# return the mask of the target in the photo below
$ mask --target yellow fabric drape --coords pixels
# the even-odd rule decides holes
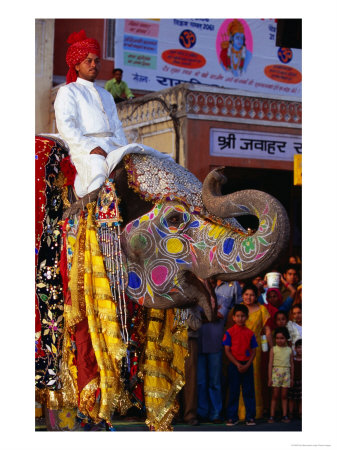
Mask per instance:
[[[99,370],[100,377],[99,384],[101,395],[98,416],[109,422],[111,418],[111,413],[116,409],[124,414],[131,405],[129,398],[124,388],[121,378],[121,365],[122,359],[126,354],[126,347],[121,338],[120,328],[117,316],[117,308],[111,293],[108,278],[105,271],[103,257],[100,250],[96,235],[96,229],[93,222],[93,210],[94,204],[87,204],[88,213],[86,231],[84,266],[84,291],[86,310],[86,315],[88,319],[89,331]]]
[[[71,268],[69,274],[68,288],[69,288],[71,295],[71,304],[65,304],[64,308],[65,326],[71,327],[83,320],[86,316],[86,308],[84,294],[84,256],[86,237],[86,230],[87,222],[85,218],[81,215],[79,222],[77,236],[75,243],[73,246],[73,255],[71,258]],[[67,248],[70,244],[68,241]]]
[[[99,370],[99,376],[89,382],[83,389],[80,394],[78,407],[82,413],[89,416],[96,423],[103,419],[109,422],[115,409],[124,414],[131,405],[128,395],[124,389],[123,381],[121,379],[121,368],[122,358],[126,356],[126,347],[121,338],[120,327],[117,316],[116,303],[112,296],[96,234],[96,229],[93,219],[93,212],[94,204],[87,204],[88,214],[87,218],[81,217],[80,221],[72,259],[72,264],[69,276],[69,288],[71,295],[71,304],[65,305],[65,335],[75,325],[87,317],[91,340]],[[68,344],[68,352],[62,356],[75,385],[77,380],[77,370],[71,357],[71,350]],[[99,403],[96,399],[96,392],[100,387],[100,396]]]
[[[122,342],[115,300],[112,296],[96,234],[96,227],[93,220],[93,212],[94,204],[87,204],[88,216],[80,219],[69,278],[69,287],[71,295],[71,304],[65,306],[65,329],[62,365],[64,379],[68,389],[50,393],[48,405],[52,409],[59,409],[64,406],[73,406],[77,395],[77,369],[73,361],[74,354],[71,345],[69,335],[71,328],[87,316],[89,331],[99,370],[99,377],[94,379],[81,391],[79,399],[79,410],[90,417],[96,423],[103,419],[110,423],[112,413],[116,409],[123,415],[132,405],[121,378],[121,359],[126,356],[126,345]],[[188,354],[188,344],[187,327],[175,324],[175,310],[160,310],[150,309],[147,314],[148,324],[143,362],[140,366],[140,374],[144,380],[144,393],[147,416],[146,425],[153,426],[156,431],[170,431],[172,419],[179,409],[179,405],[176,399],[178,393],[185,384],[185,359]],[[100,387],[100,401],[96,401],[96,392]]]
[[[154,427],[155,431],[172,431],[171,423],[174,416],[178,411],[179,407],[176,397],[178,393],[185,384],[185,359],[188,355],[187,334],[187,328],[182,326],[174,327],[174,320],[175,311],[173,309],[165,310],[159,310],[151,309],[148,313],[148,325],[144,361],[140,368],[140,371],[144,379],[144,393],[147,416],[146,425]]]

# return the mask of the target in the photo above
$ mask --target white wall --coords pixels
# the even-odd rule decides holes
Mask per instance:
[[[50,132],[50,98],[52,85],[53,69],[54,30],[54,19],[36,19],[35,26],[35,134]]]

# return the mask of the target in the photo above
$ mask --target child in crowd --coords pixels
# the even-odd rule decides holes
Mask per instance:
[[[288,320],[288,316],[286,312],[284,311],[278,311],[274,316],[274,323],[275,325],[273,329],[282,327],[286,327],[287,329]],[[289,338],[287,341],[287,345],[290,347],[292,347],[292,341],[289,332]]]
[[[223,344],[225,347],[225,353],[229,361],[228,371],[229,397],[227,409],[227,426],[235,426],[239,421],[238,410],[240,391],[241,385],[246,414],[246,425],[256,425],[255,421],[256,409],[254,384],[253,363],[256,353],[256,347],[258,346],[255,335],[245,324],[248,318],[249,312],[247,307],[243,304],[236,304],[233,310],[233,314],[232,318],[235,324],[224,333]]]
[[[286,327],[279,327],[274,330],[275,344],[270,352],[269,365],[269,376],[268,385],[272,387],[272,395],[270,411],[270,417],[267,423],[274,423],[275,419],[275,412],[278,400],[281,392],[282,418],[282,422],[289,424],[290,420],[287,415],[288,401],[288,389],[293,386],[294,371],[294,367],[292,351],[287,342],[289,338],[289,333]]]
[[[293,387],[289,389],[288,395],[289,403],[289,415],[292,419],[294,411],[296,405],[298,413],[299,418],[301,418],[302,412],[302,339],[298,339],[295,344],[295,350],[296,354],[294,357],[294,382]]]
[[[277,311],[274,316],[274,329],[277,328],[282,327],[286,327],[288,322],[288,316],[286,312],[284,311]]]
[[[301,304],[297,304],[292,306],[290,313],[290,319],[287,324],[287,328],[289,332],[292,344],[292,347],[295,354],[295,344],[297,340],[302,338],[302,308]]]

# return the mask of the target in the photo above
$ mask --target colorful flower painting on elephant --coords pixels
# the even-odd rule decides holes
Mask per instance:
[[[127,292],[129,297],[143,305],[145,300],[148,304],[155,303],[155,297],[159,296],[174,303],[172,295],[181,291],[179,271],[189,271],[195,274],[199,273],[203,264],[209,262],[209,276],[220,273],[244,272],[247,267],[262,257],[273,242],[272,233],[272,225],[276,219],[268,214],[269,208],[267,202],[261,213],[257,211],[260,221],[265,226],[259,228],[259,234],[249,236],[243,231],[234,230],[230,225],[219,225],[190,212],[184,204],[173,202],[165,204],[159,203],[148,213],[128,224],[122,235],[123,248],[128,257],[127,267],[128,277],[128,283]]]

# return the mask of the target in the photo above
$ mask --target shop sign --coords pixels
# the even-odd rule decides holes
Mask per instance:
[[[210,128],[210,155],[213,156],[256,159],[272,160],[293,161],[295,155],[302,155],[302,141],[301,136],[297,136],[285,134],[267,133],[248,131],[239,131],[231,129],[226,129]]]

